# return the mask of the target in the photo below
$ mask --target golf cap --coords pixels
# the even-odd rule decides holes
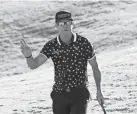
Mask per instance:
[[[60,11],[56,13],[55,18],[56,23],[57,22],[63,20],[71,20],[72,21],[73,20],[71,16],[71,13],[68,11]]]

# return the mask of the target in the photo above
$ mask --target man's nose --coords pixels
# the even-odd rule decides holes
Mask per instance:
[[[64,25],[63,28],[66,29],[70,27],[68,25]]]

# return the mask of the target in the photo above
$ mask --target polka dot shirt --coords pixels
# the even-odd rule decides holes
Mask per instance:
[[[51,40],[45,44],[40,53],[44,54],[47,58],[51,58],[54,64],[55,76],[54,80],[55,82],[53,89],[57,92],[61,93],[66,89],[83,87],[86,86],[88,80],[87,79],[87,61],[88,59],[92,59],[95,55],[94,49],[93,48],[90,42],[85,38],[81,36],[76,33],[73,33],[73,37],[71,39],[71,43],[69,43],[69,45],[64,44],[59,37],[57,37]]]

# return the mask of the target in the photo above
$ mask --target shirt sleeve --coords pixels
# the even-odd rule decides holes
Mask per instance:
[[[85,42],[86,40],[85,45],[85,54],[87,59],[89,60],[93,58],[94,56],[95,58],[95,52],[92,44],[86,39]]]
[[[51,44],[47,43],[46,43],[41,50],[40,53],[43,54],[48,58],[52,57],[51,56]]]

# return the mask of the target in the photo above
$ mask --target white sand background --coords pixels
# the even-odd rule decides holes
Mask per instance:
[[[74,31],[88,38],[93,44],[96,51],[97,60],[102,74],[102,91],[104,95],[105,99],[105,107],[108,114],[137,114],[137,45],[137,2],[129,0],[130,1],[113,1],[75,2],[61,2],[33,1],[19,1],[21,2],[13,1],[0,1],[0,114],[52,114],[52,102],[50,98],[50,94],[54,80],[54,70],[52,61],[50,59],[42,66],[35,70],[30,70],[27,66],[26,61],[21,53],[20,48],[20,39],[25,39],[28,44],[32,48],[34,57],[38,55],[39,52],[45,43],[56,36],[57,31],[54,26],[54,16],[56,12],[61,9],[68,9],[73,13],[73,17],[76,25],[75,26]],[[91,67],[88,64],[89,85],[89,89],[93,100],[89,102],[87,114],[103,114],[101,108],[96,100],[96,89]]]

